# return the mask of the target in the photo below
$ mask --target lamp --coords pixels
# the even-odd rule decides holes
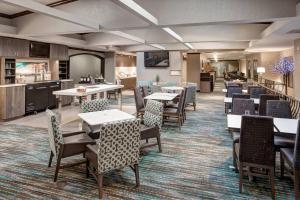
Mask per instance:
[[[257,67],[257,72],[260,76],[260,84],[262,81],[262,74],[265,73],[266,69],[265,71],[265,67]]]
[[[257,67],[257,73],[261,74],[265,73],[265,67]]]

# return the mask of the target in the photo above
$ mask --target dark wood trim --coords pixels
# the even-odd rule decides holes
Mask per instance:
[[[100,51],[94,50],[92,50],[86,49],[73,47],[69,47],[69,49],[76,50],[84,51],[88,52],[97,53],[103,53],[103,54],[107,52]]]
[[[34,13],[34,12],[26,10],[26,11],[19,12],[14,14],[8,15],[9,14],[0,13],[0,17],[9,18],[7,19],[12,19],[23,16]],[[47,5],[47,6],[52,7],[54,7],[66,4],[77,1],[79,0],[61,0],[59,1],[48,4]]]

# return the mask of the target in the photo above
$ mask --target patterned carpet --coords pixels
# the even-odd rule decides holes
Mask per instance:
[[[220,91],[212,94],[199,94],[197,98],[197,112],[190,110],[187,114],[187,120],[180,132],[176,126],[167,126],[163,128],[162,137],[163,153],[157,153],[157,147],[149,149],[148,155],[141,157],[140,166],[141,187],[137,190],[134,186],[135,182],[134,174],[129,167],[106,175],[104,179],[105,185],[104,190],[106,199],[233,199],[270,199],[270,187],[266,180],[260,179],[253,183],[249,183],[245,178],[244,191],[241,195],[238,190],[238,175],[229,168],[232,163],[232,141],[229,133],[225,130],[226,120],[224,113],[223,95]],[[12,125],[0,126],[0,139],[1,143],[0,150],[0,199],[98,199],[97,185],[94,179],[85,177],[85,170],[84,165],[61,170],[59,176],[57,185],[52,182],[55,167],[47,168],[49,152],[49,147],[47,131],[43,129]],[[283,180],[276,179],[276,199],[293,199],[293,185],[291,180],[287,178]],[[221,82],[216,87],[217,91],[222,87]],[[125,100],[129,104],[133,104],[132,100]],[[64,162],[74,161],[79,157]]]

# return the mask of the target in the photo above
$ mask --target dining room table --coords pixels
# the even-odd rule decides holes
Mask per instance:
[[[171,101],[175,99],[179,94],[175,93],[158,92],[157,92],[152,94],[151,94],[143,98],[147,100],[149,100],[150,99],[160,101],[166,102],[167,101]]]
[[[165,87],[161,87],[161,91],[163,92],[170,93],[181,93],[182,90],[184,90],[184,87],[176,86],[163,86]]]
[[[274,126],[274,132],[278,132],[283,133],[296,135],[298,128],[298,119],[277,118],[276,118],[273,118]],[[242,116],[244,115],[241,115],[227,114],[227,128],[230,130],[240,130],[241,126]]]
[[[232,102],[232,97],[224,97],[224,103],[227,104],[231,104]],[[254,104],[255,104],[259,105],[260,103],[260,99],[258,98],[252,98],[250,99],[254,100]]]

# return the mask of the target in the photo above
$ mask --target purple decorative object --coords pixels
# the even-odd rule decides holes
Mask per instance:
[[[294,71],[294,63],[291,59],[285,58],[283,58],[279,60],[280,61],[276,63],[273,67],[273,71],[278,73],[286,75],[287,74],[293,71]]]

